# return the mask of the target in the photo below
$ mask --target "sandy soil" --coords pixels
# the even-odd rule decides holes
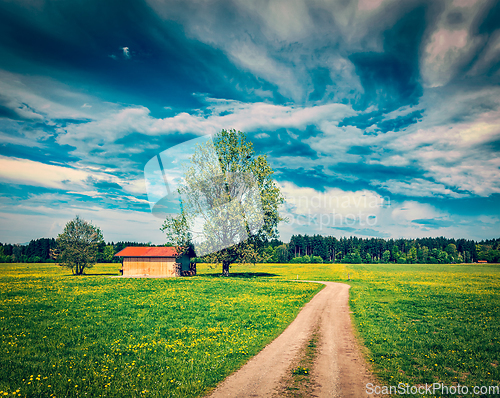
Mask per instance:
[[[373,376],[369,373],[354,336],[349,314],[348,297],[349,286],[341,283],[327,282],[318,282],[326,285],[300,312],[296,318],[283,333],[248,362],[239,370],[228,377],[209,395],[210,398],[229,397],[270,397],[279,395],[280,383],[305,345],[310,339],[313,331],[318,324],[320,339],[313,369],[314,383],[313,397],[324,397],[353,398],[373,397],[366,394],[366,384],[370,382],[377,384]]]

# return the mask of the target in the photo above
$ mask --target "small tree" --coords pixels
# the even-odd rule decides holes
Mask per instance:
[[[456,260],[458,257],[458,253],[457,248],[455,244],[449,243],[444,250],[448,255],[450,261],[456,261]]]
[[[115,252],[113,246],[111,245],[106,245],[104,248],[103,255],[102,255],[104,262],[106,262],[111,263],[114,257]]]
[[[416,247],[412,247],[407,254],[407,263],[412,264],[417,262],[417,249]]]
[[[101,230],[97,227],[77,216],[67,223],[63,232],[57,236],[57,240],[58,248],[60,252],[57,258],[59,265],[70,268],[75,275],[82,275],[86,267],[90,268],[96,263],[98,254],[99,245],[104,242]]]

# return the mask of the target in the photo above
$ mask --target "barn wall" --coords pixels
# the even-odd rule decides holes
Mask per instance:
[[[176,259],[173,257],[125,257],[123,260],[123,275],[126,276],[161,276],[172,277],[179,276],[176,264]]]

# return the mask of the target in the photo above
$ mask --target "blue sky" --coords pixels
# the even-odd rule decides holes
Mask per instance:
[[[233,128],[246,132],[258,153],[266,154],[287,201],[281,212],[290,221],[280,226],[282,240],[298,233],[386,238],[436,236],[482,239],[500,235],[500,3],[491,0],[411,1],[375,0],[343,1],[278,0],[260,1],[70,1],[20,0],[0,2],[0,241],[13,243],[57,235],[76,214],[100,226],[107,241],[131,240],[164,243],[160,219],[151,216],[142,170],[149,159],[165,149],[202,135]]]

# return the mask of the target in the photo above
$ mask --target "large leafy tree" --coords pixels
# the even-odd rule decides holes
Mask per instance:
[[[176,244],[179,252],[190,250],[194,241],[198,256],[203,253],[210,262],[222,263],[222,272],[226,277],[229,273],[230,264],[240,262],[255,262],[264,241],[278,237],[277,224],[282,221],[278,209],[284,200],[279,188],[272,179],[273,172],[264,155],[255,155],[252,143],[247,140],[244,133],[234,130],[223,130],[214,136],[212,141],[198,146],[183,171],[185,183],[179,190],[181,201],[181,212],[177,215],[167,217],[162,227],[168,241]],[[204,237],[201,243],[195,243],[200,236]]]
[[[77,216],[67,223],[63,232],[57,236],[57,243],[59,252],[57,258],[59,265],[70,268],[75,275],[83,275],[85,268],[90,268],[96,263],[99,252],[99,247],[104,242],[101,230],[97,227]]]

